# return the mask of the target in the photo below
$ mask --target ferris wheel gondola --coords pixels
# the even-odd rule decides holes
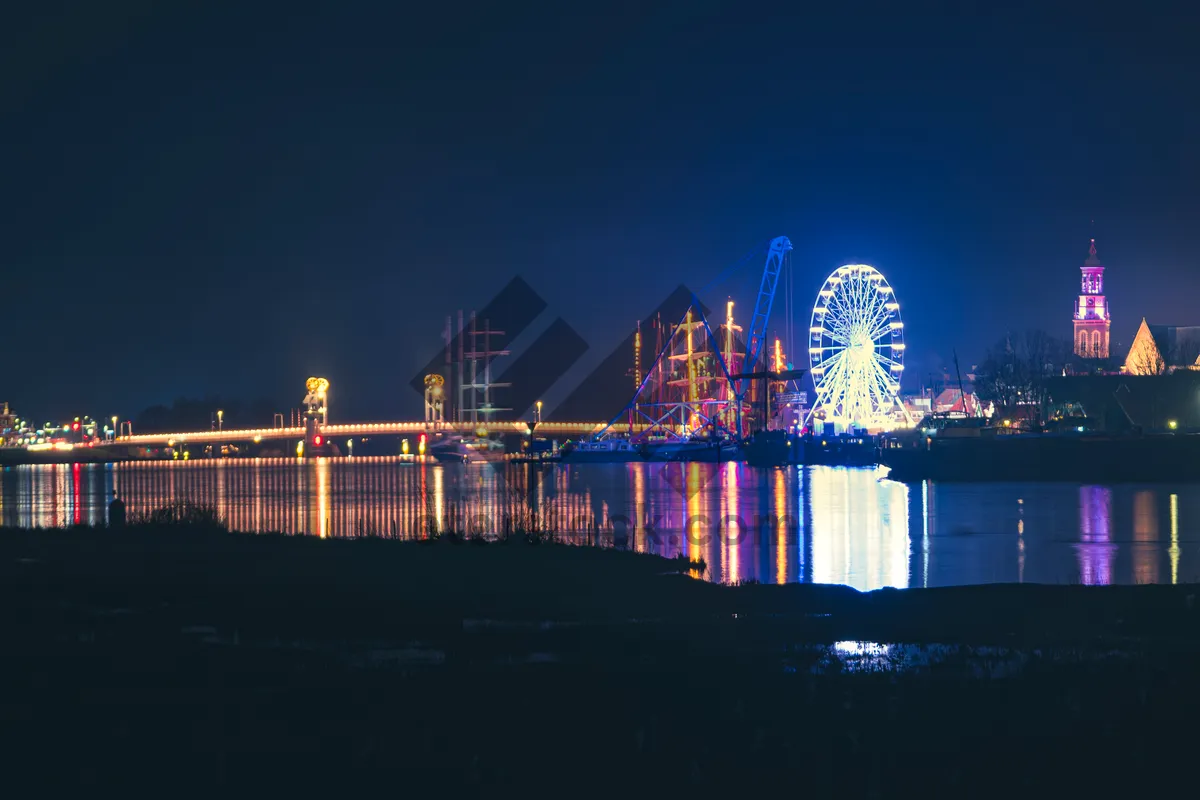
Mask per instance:
[[[892,288],[878,270],[868,264],[841,266],[829,276],[820,290],[812,315],[809,332],[809,361],[817,396],[808,418],[816,416],[845,425],[856,425],[872,429],[890,429],[906,414],[898,396],[904,364],[904,331],[898,303]]]

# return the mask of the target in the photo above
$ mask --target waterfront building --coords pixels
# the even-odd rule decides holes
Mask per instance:
[[[993,410],[991,403],[983,404],[973,391],[964,392],[956,387],[946,389],[932,400],[932,411],[939,413],[961,413],[973,417],[991,417]]]

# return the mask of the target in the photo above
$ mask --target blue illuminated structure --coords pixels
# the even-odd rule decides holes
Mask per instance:
[[[691,306],[677,324],[671,327],[671,334],[649,369],[645,371],[632,399],[596,436],[602,438],[619,419],[628,418],[631,432],[636,424],[644,426],[643,437],[650,431],[673,437],[685,435],[699,426],[708,430],[710,436],[735,434],[728,429],[735,427],[737,440],[743,439],[743,414],[748,381],[731,377],[729,361],[736,355],[726,350],[725,356],[704,314],[698,298],[693,294]],[[793,249],[787,236],[780,236],[766,244],[766,259],[739,374],[750,374],[762,355],[776,290],[786,254]],[[691,336],[692,329],[702,330],[705,352],[702,357],[712,359],[704,375],[698,376],[694,370],[688,372],[687,380],[671,380],[671,385],[686,385],[688,391],[665,402],[660,391],[658,400],[649,400],[643,395],[653,376],[657,375],[657,385],[663,385],[662,368],[665,359],[691,364],[694,358]],[[717,397],[711,392],[698,391],[697,380],[723,381],[728,390],[724,397]],[[679,331],[687,331],[687,353],[671,353],[673,339]],[[738,269],[763,251],[761,245],[737,263],[732,269]],[[727,349],[734,330],[731,312],[725,330]],[[732,270],[722,272],[722,278]]]
[[[785,235],[772,240],[768,248],[765,266],[747,340],[743,369],[750,372],[756,368],[765,338],[776,291],[778,281],[786,253],[793,249],[791,242]]]

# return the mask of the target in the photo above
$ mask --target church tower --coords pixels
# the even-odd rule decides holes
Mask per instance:
[[[1098,257],[1094,240],[1092,238],[1088,257],[1081,269],[1081,291],[1076,303],[1073,323],[1074,329],[1074,354],[1086,358],[1109,358],[1110,309],[1106,301],[1103,288],[1104,267]]]

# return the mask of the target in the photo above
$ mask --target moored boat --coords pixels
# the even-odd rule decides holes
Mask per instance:
[[[435,444],[431,446],[429,452],[439,463],[485,463],[501,459],[503,455],[503,444],[486,438],[454,437]]]
[[[878,463],[878,451],[875,438],[863,432],[821,436],[792,434],[782,431],[759,431],[744,446],[746,461],[750,466],[780,466],[805,464],[835,466],[871,466]]]
[[[804,463],[804,444],[798,437],[783,430],[772,431],[758,431],[743,445],[743,452],[747,465],[761,467],[785,466]]]
[[[564,449],[562,459],[568,463],[622,463],[643,460],[643,455],[639,448],[631,443],[628,439],[613,438],[594,441],[582,441]]]
[[[720,462],[735,460],[740,457],[740,451],[736,443],[731,440],[718,437],[692,437],[694,438],[661,440],[644,444],[644,451],[648,460],[659,461]]]

